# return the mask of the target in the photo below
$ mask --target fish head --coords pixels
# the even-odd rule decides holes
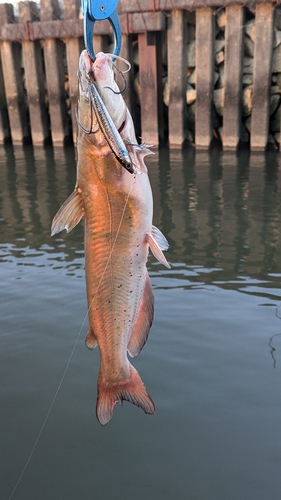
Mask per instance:
[[[100,51],[96,56],[96,58],[93,64],[93,71],[95,84],[109,114],[118,130],[122,125],[125,120],[127,107],[121,93],[118,85],[115,79],[114,66],[112,59],[114,56],[110,54],[106,54]]]
[[[96,58],[93,64],[93,68],[94,78],[97,86],[102,88],[109,87],[116,92],[119,92],[119,88],[115,80],[115,76],[113,67],[112,56],[108,54],[102,53],[104,52],[99,52],[96,56]]]
[[[83,50],[80,56],[78,71],[78,96],[77,117],[80,127],[84,132],[89,131],[93,132],[98,129],[98,124],[97,119],[91,105],[90,90],[91,84],[94,84],[107,110],[117,129],[121,127],[125,119],[127,109],[123,98],[116,83],[115,78],[112,60],[112,55],[99,52],[96,57],[95,61],[92,61],[87,51]]]

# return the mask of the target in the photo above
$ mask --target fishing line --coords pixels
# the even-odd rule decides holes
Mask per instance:
[[[122,72],[123,74],[129,72],[131,68],[131,63],[127,60],[124,58],[120,56],[108,53],[104,53],[104,55],[108,56],[110,59],[115,60],[119,60],[125,63],[128,67],[125,71],[124,69]],[[116,65],[113,66],[119,71],[121,71],[121,70],[118,69]]]
[[[93,302],[97,294],[100,287],[110,260],[112,256],[124,217],[125,211],[128,204],[129,198],[135,184],[136,178],[136,174],[134,174],[131,186],[126,199],[119,223],[114,241],[110,252],[103,272],[99,281],[97,288],[89,305],[81,326],[75,341],[69,358],[62,376],[53,398],[50,406],[37,437],[22,471],[12,492],[8,499],[11,500],[30,462],[49,417],[57,397],[60,389],[62,385],[71,362],[79,339]]]
[[[87,317],[88,312],[86,314],[76,339],[71,353],[63,374],[60,381],[54,396],[48,411],[42,425],[34,444],[29,456],[16,484],[8,500],[12,500],[11,499],[15,492],[26,470],[35,450],[46,424],[52,409],[56,400],[58,394],[63,382],[71,361],[76,347],[81,333]]]

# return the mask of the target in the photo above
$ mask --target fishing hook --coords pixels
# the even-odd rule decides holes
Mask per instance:
[[[122,77],[123,79],[124,85],[123,89],[119,91],[119,92],[112,89],[112,88],[108,86],[104,87],[105,88],[110,89],[115,95],[121,94],[126,90],[127,84],[126,80],[122,71],[117,68],[117,67],[112,61],[112,64],[114,67],[119,73]]]

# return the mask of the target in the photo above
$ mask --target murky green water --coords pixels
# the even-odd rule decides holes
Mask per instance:
[[[281,241],[281,161],[276,153],[250,154],[175,152],[162,151],[148,160],[155,205],[154,223],[165,233],[171,245],[167,256],[173,267],[167,271],[151,257],[148,265],[156,300],[155,320],[146,346],[134,362],[156,404],[157,410],[154,416],[148,416],[129,403],[115,408],[113,420],[103,429],[95,418],[96,382],[99,363],[98,351],[90,352],[83,346],[87,328],[83,262],[83,225],[67,234],[49,237],[51,219],[61,204],[72,191],[75,180],[75,163],[73,149],[65,150],[0,149],[0,293],[1,301],[0,334],[1,457],[0,480],[1,500],[9,499],[26,464],[26,468],[12,500],[174,500],[281,500],[281,319]],[[60,384],[80,330],[80,336],[64,378]]]

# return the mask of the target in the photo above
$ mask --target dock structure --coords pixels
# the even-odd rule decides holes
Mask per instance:
[[[196,2],[187,0],[119,0],[118,11],[123,35],[121,55],[131,61],[132,67],[124,94],[125,100],[133,116],[139,136],[148,143],[179,148],[190,143],[198,149],[208,149],[214,141],[227,150],[235,150],[245,144],[253,150],[278,149],[280,144],[281,100],[281,11],[276,2],[251,2],[248,7],[244,0],[203,0]],[[0,145],[10,141],[15,145],[31,142],[35,145],[43,145],[49,142],[59,146],[76,139],[77,126],[75,115],[78,59],[83,46],[83,22],[79,0],[42,0],[38,3],[32,1],[20,2],[16,12],[11,4],[0,4]],[[108,21],[95,23],[94,42],[95,52],[112,50],[112,31]]]

